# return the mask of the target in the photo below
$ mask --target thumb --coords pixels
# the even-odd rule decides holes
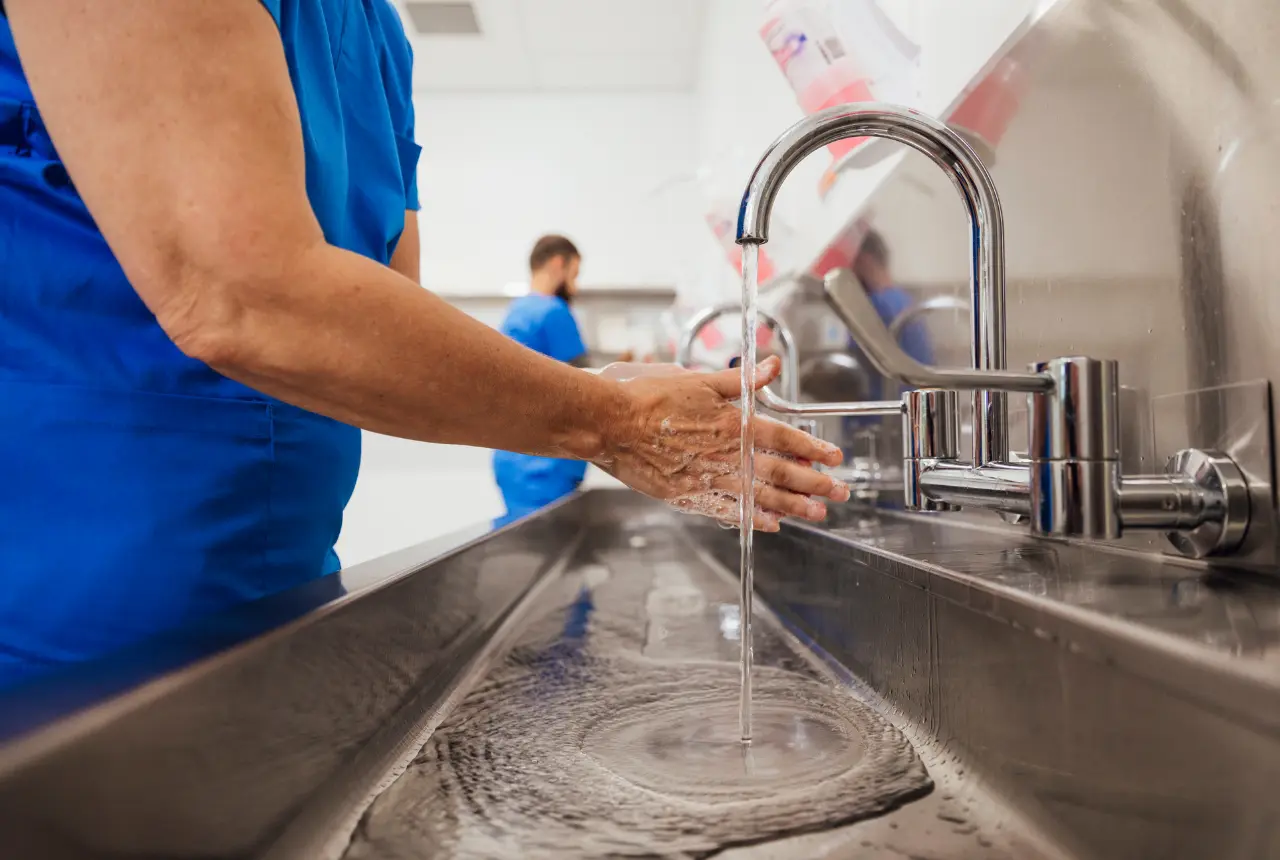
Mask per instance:
[[[731,399],[740,395],[741,389],[741,375],[739,369],[731,369],[708,375],[706,381],[714,391],[723,397]],[[779,376],[781,369],[781,363],[779,357],[771,356],[757,365],[755,390],[759,390],[772,382]]]

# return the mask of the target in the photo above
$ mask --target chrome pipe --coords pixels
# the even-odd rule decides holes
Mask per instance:
[[[913,387],[976,391],[990,391],[1024,393],[1046,393],[1054,390],[1054,379],[1046,373],[1025,371],[941,368],[922,364],[905,352],[883,323],[869,297],[854,275],[848,269],[837,269],[829,273],[824,280],[824,291],[828,303],[849,329],[862,350],[881,373]],[[983,434],[975,431],[975,440]],[[975,464],[981,465],[983,461],[975,459]]]
[[[1191,529],[1207,523],[1222,505],[1222,493],[1210,490],[1183,476],[1133,476],[1122,479],[1119,488],[1120,517],[1123,525],[1128,528],[1171,529]]]
[[[781,400],[770,394],[775,403],[799,406],[800,394],[799,354],[792,332],[779,318],[763,310],[758,310],[758,317],[772,328],[779,340],[783,365],[782,386],[786,400]],[[676,363],[685,368],[691,367],[693,346],[702,330],[708,325],[721,317],[729,315],[741,315],[743,310],[739,302],[731,302],[711,306],[697,313],[682,330],[677,350]],[[797,411],[774,409],[787,414],[805,414]],[[763,399],[758,394],[757,401],[771,408]]]
[[[767,388],[762,388],[757,394],[757,404],[778,414],[806,417],[843,417],[900,415],[904,409],[902,400],[889,401],[832,402],[828,403],[803,403],[785,400],[779,397]]]
[[[992,463],[982,467],[974,468],[961,463],[949,462],[938,462],[922,472],[919,478],[920,488],[930,501],[958,508],[975,507],[1026,516],[1032,513],[1030,468],[1025,464]]]
[[[889,324],[889,333],[896,341],[903,329],[917,318],[929,312],[945,310],[969,310],[969,304],[953,296],[944,295],[930,298],[912,305],[896,316]]]
[[[795,124],[770,146],[751,177],[741,205],[737,235],[738,244],[763,244],[769,240],[769,220],[778,192],[790,172],[810,154],[834,142],[848,138],[875,137],[898,141],[925,155],[945,172],[959,192],[969,216],[971,235],[971,357],[974,370],[1000,372],[1006,368],[1004,225],[1002,211],[994,183],[982,160],[958,134],[938,120],[905,107],[874,103],[840,105],[814,114]],[[975,410],[974,459],[976,466],[1009,458],[1006,388],[973,383]]]

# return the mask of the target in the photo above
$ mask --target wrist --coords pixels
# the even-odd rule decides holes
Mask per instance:
[[[578,419],[564,446],[573,458],[600,464],[611,462],[619,451],[629,446],[635,437],[636,415],[635,400],[625,384],[592,374],[589,386],[593,391],[586,404],[574,417]]]

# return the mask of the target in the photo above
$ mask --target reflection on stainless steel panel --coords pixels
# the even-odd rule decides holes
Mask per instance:
[[[889,332],[896,339],[906,326],[924,314],[944,310],[967,311],[969,307],[967,303],[954,296],[942,295],[920,301],[905,310],[891,321],[889,327]]]
[[[756,582],[774,608],[918,723],[952,742],[948,748],[1005,797],[1019,798],[1019,810],[1056,839],[1066,856],[1092,859],[1249,860],[1273,856],[1280,833],[1280,808],[1267,786],[1280,776],[1280,681],[1273,660],[1280,638],[1280,590],[1272,582],[1204,579],[1170,564],[1078,546],[1012,539],[994,529],[957,529],[942,518],[895,516],[869,520],[829,529],[849,541],[841,547],[813,539],[824,527],[795,526],[758,541]],[[733,540],[699,527],[718,558],[733,559]]]
[[[1247,478],[1252,524],[1234,560],[1261,570],[1278,570],[1272,429],[1277,415],[1268,395],[1263,427],[1243,434],[1242,426],[1257,426],[1257,401],[1244,396],[1196,397],[1185,392],[1270,380],[1280,361],[1274,321],[1280,317],[1280,293],[1273,286],[1280,264],[1280,212],[1273,204],[1280,196],[1280,59],[1273,47],[1280,34],[1280,5],[1264,0],[1063,0],[1012,53],[1028,75],[1018,112],[1000,141],[991,174],[999,190],[1008,237],[1008,354],[1011,368],[1059,355],[1088,355],[1119,362],[1122,390],[1119,436],[1124,472],[1155,475],[1184,447],[1227,452]],[[877,230],[893,250],[898,279],[923,296],[951,295],[958,301],[968,293],[969,253],[950,227],[958,216],[946,179],[919,155],[908,153],[904,166],[870,201]],[[940,317],[930,329],[938,355],[964,355],[972,335],[966,324]],[[1152,552],[1164,551],[1156,535],[1124,535],[1121,546]],[[1163,398],[1186,399],[1177,416],[1148,413]]]

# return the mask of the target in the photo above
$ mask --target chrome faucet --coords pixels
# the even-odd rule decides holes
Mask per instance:
[[[945,310],[968,310],[969,305],[962,300],[950,295],[940,295],[913,304],[893,318],[889,325],[889,333],[897,339],[906,326],[919,317],[930,312]]]
[[[764,244],[769,239],[769,221],[776,196],[787,176],[806,156],[832,142],[851,137],[881,137],[903,143],[927,156],[947,173],[961,194],[969,214],[971,232],[972,312],[972,367],[1000,373],[1006,366],[1004,220],[994,183],[980,159],[962,139],[941,122],[910,109],[883,104],[854,104],[834,107],[802,119],[772,144],[754,171],[740,207],[737,241],[741,244]],[[1004,390],[992,387],[975,392],[974,463],[981,464],[1008,459],[1008,417]]]
[[[763,310],[758,310],[758,317],[775,332],[780,344],[783,366],[781,381],[786,399],[794,402],[799,400],[799,355],[792,332],[780,319]],[[741,303],[733,302],[710,306],[696,314],[683,329],[677,346],[676,363],[685,368],[691,367],[693,347],[702,331],[709,325],[724,316],[742,314]],[[758,398],[758,402],[762,402],[764,398]]]
[[[758,310],[758,317],[775,332],[780,344],[783,364],[782,383],[784,394],[781,398],[766,387],[757,392],[757,403],[770,411],[799,420],[812,431],[812,423],[803,420],[826,416],[900,414],[903,410],[901,401],[842,403],[800,403],[799,351],[790,328],[777,317],[763,310]],[[677,347],[676,364],[688,368],[692,363],[692,352],[694,344],[705,327],[723,316],[742,314],[741,303],[731,302],[711,306],[697,313],[683,329]]]
[[[1030,520],[1033,533],[1049,536],[1115,539],[1126,529],[1162,529],[1179,552],[1195,557],[1234,551],[1242,545],[1250,524],[1250,490],[1241,469],[1224,453],[1195,449],[1182,450],[1169,461],[1164,475],[1124,477],[1120,472],[1118,363],[1074,356],[1039,362],[1027,371],[1006,370],[1005,277],[1002,212],[993,180],[977,155],[945,124],[907,108],[875,103],[834,107],[798,122],[772,145],[755,170],[742,203],[738,231],[741,245],[768,242],[768,219],[779,188],[792,169],[810,153],[839,139],[872,136],[897,140],[926,155],[949,175],[963,198],[970,219],[972,369],[923,366],[903,351],[850,271],[833,270],[824,281],[826,298],[872,363],[885,375],[914,387],[892,411],[904,414],[904,505],[910,510],[941,511],[974,506]],[[1007,400],[1009,392],[1030,396],[1029,461],[1009,462]],[[969,463],[959,460],[959,390],[974,393],[973,457]],[[804,404],[830,410],[811,414],[869,414],[840,408],[867,404]]]

